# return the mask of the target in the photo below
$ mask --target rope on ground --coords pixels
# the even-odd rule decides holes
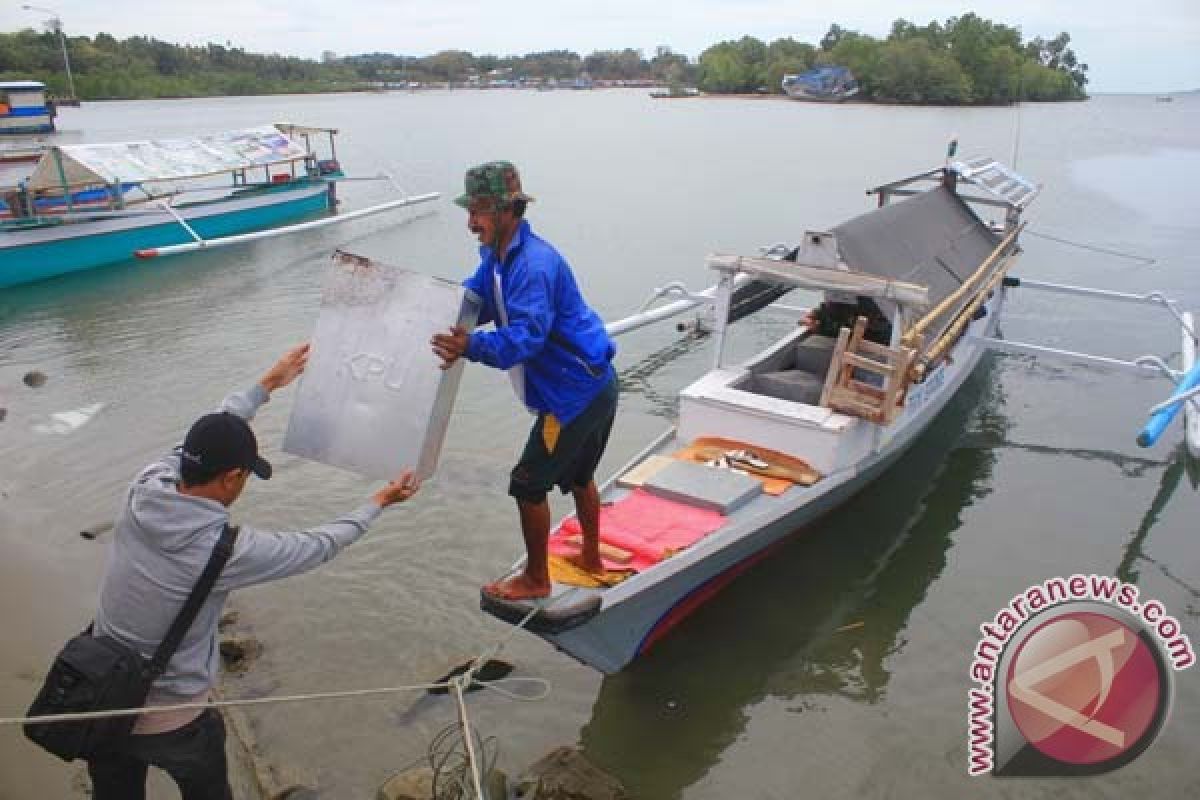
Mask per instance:
[[[474,659],[468,670],[451,680],[443,682],[329,692],[275,696],[234,700],[226,700],[169,705],[162,705],[27,717],[0,717],[0,726],[83,721],[138,715],[149,712],[170,712],[227,708],[362,697],[409,692],[454,689],[461,678],[464,688],[474,683],[497,692],[511,699],[532,702],[541,700],[549,695],[549,683],[539,678],[506,678],[495,681],[476,680],[475,675],[483,663],[501,650],[519,630],[523,628],[541,608],[534,608],[515,626],[513,631],[488,650]],[[497,684],[530,684],[543,687],[544,691],[536,695],[522,695],[502,689]]]
[[[466,766],[470,770],[473,787],[466,787],[459,782],[460,795],[465,797],[469,788],[473,788],[476,799],[486,800],[480,776],[490,770],[481,770],[464,697],[466,692],[473,684],[494,691],[509,699],[535,703],[549,696],[549,683],[541,678],[505,678],[494,681],[477,680],[475,676],[485,663],[500,652],[537,613],[552,607],[577,592],[573,587],[546,606],[535,605],[512,630],[475,658],[463,673],[443,682],[331,692],[300,694],[236,700],[220,700],[203,703],[193,703],[47,715],[35,717],[0,717],[0,726],[84,721],[138,715],[149,712],[168,712],[228,708],[363,697],[440,689],[454,692],[458,708],[459,722],[443,731],[434,741],[439,741],[456,729],[460,732],[466,753]],[[543,688],[539,694],[525,695],[501,688],[500,684],[531,684]],[[453,756],[456,748],[449,751],[440,764],[432,763],[435,779],[444,772],[446,760]],[[480,739],[478,749],[483,752],[485,743]],[[431,746],[431,762],[435,761],[433,744]]]

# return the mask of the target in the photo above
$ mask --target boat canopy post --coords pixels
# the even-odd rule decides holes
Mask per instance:
[[[713,348],[713,370],[720,369],[722,365],[725,345],[729,323],[728,319],[735,283],[736,271],[722,271],[717,286],[714,309],[715,315],[715,336]]]

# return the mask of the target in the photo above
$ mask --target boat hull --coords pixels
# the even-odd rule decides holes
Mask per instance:
[[[132,260],[136,250],[190,242],[193,237],[170,216],[145,215],[132,217],[112,217],[83,222],[5,231],[0,234],[0,289],[38,281],[73,272],[91,269]],[[295,187],[282,187],[258,194],[232,198],[192,207],[182,207],[176,210],[202,238],[212,239],[275,226],[296,218],[330,210],[331,201],[328,183],[313,183]]]
[[[55,131],[55,125],[50,116],[46,115],[23,117],[12,117],[0,118],[0,135],[34,134],[43,133],[50,133]]]
[[[657,578],[653,569],[603,593],[602,608],[587,616],[583,623],[562,631],[536,631],[559,649],[587,665],[606,673],[616,673],[641,655],[738,576],[771,553],[773,547],[852,497],[892,465],[917,439],[964,384],[985,352],[983,348],[964,341],[954,351],[952,357],[928,377],[925,386],[936,386],[916,395],[912,412],[892,426],[892,436],[851,474],[830,474],[808,490],[794,489],[772,503],[765,500],[762,512],[737,522],[733,530],[712,535],[721,539],[695,553],[686,551],[655,567],[673,570],[668,576]],[[1001,290],[987,303],[988,314],[971,326],[973,333],[992,334],[1005,297]],[[797,499],[787,502],[787,496],[796,492]]]

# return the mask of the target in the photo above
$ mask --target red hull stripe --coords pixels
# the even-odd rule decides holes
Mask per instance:
[[[636,651],[637,656],[643,655],[656,643],[664,637],[678,624],[693,612],[717,594],[736,578],[776,550],[787,539],[785,537],[710,579],[685,595],[658,620],[642,640]]]

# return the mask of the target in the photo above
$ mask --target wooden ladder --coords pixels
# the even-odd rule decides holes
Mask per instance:
[[[891,424],[902,405],[908,382],[908,372],[917,351],[908,347],[891,348],[864,339],[867,322],[866,316],[858,316],[852,330],[844,326],[840,331],[821,396],[820,405],[844,413],[866,419],[880,425]],[[857,378],[863,373],[881,376],[881,385],[873,385]]]

